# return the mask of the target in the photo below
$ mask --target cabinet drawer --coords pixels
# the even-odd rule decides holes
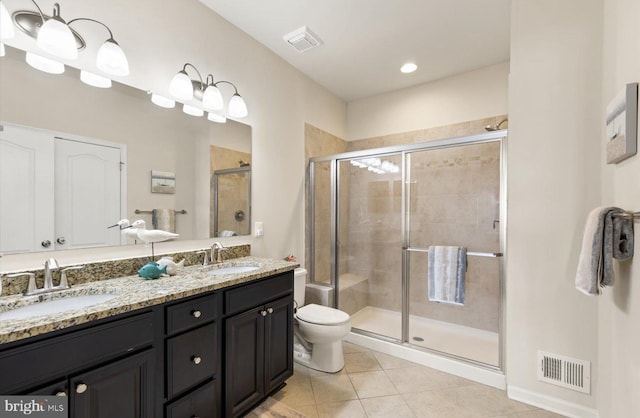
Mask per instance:
[[[217,293],[190,300],[173,305],[166,308],[166,321],[167,333],[169,335],[195,327],[210,321],[217,317]]]
[[[213,418],[217,417],[217,399],[216,388],[217,380],[209,382],[209,383],[167,406],[166,411],[166,418],[181,418],[200,417]]]
[[[153,342],[153,316],[150,312],[116,321],[19,347],[0,353],[0,369],[3,373],[0,377],[0,394],[10,394],[21,388],[32,387],[67,374],[81,367],[86,367],[149,345]]]
[[[224,292],[224,308],[225,314],[231,314],[243,311],[265,303],[266,302],[285,295],[293,291],[293,271],[278,275],[256,283],[244,285]]]
[[[207,379],[214,375],[218,363],[217,354],[217,334],[216,323],[212,323],[167,340],[167,394],[170,398]]]

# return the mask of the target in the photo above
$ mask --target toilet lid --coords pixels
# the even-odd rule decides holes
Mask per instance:
[[[345,312],[332,308],[315,304],[310,304],[302,307],[297,310],[296,317],[300,320],[314,324],[323,325],[338,325],[346,323],[350,320],[350,316]]]

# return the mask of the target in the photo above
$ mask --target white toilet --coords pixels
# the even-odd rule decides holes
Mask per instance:
[[[295,316],[296,321],[294,343],[294,361],[313,369],[325,372],[334,373],[340,371],[344,366],[344,359],[342,347],[342,339],[351,331],[350,316],[345,312],[332,308],[315,304],[304,305],[307,270],[299,268],[294,271],[294,298],[298,307]]]

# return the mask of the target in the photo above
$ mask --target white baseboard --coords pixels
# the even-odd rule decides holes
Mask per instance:
[[[589,408],[557,398],[545,395],[510,385],[507,386],[507,394],[509,398],[518,401],[572,418],[599,418],[598,410]]]
[[[410,361],[448,373],[503,390],[506,388],[506,378],[501,372],[487,369],[478,366],[419,350],[366,336],[352,332],[345,337],[345,341],[360,345],[367,348]]]

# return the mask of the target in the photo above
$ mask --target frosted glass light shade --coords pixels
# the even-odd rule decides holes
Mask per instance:
[[[80,78],[82,82],[89,85],[100,88],[110,88],[112,85],[112,80],[108,78],[83,70],[81,70],[80,74]]]
[[[173,77],[170,83],[169,90],[170,94],[177,99],[183,101],[192,100],[194,92],[193,91],[193,86],[189,77],[185,71],[180,71]]]
[[[175,101],[166,97],[153,93],[152,92],[151,99],[152,103],[153,103],[158,106],[165,108],[174,108],[175,106]]]
[[[65,69],[63,64],[30,52],[26,52],[26,62],[31,66],[41,71],[46,72],[52,74],[60,74],[64,73]]]
[[[222,115],[213,112],[209,112],[207,118],[209,120],[213,122],[220,123],[226,123],[226,117]]]
[[[222,95],[219,89],[214,85],[209,85],[205,90],[202,100],[203,105],[206,109],[211,110],[220,110],[224,108],[224,103]]]
[[[9,39],[15,37],[15,32],[13,24],[10,15],[8,11],[2,2],[0,2],[0,39]]]
[[[189,115],[194,116],[200,117],[204,115],[204,111],[201,109],[184,103],[183,108],[183,112]]]
[[[4,57],[6,54],[5,48],[4,44],[0,43],[0,57]]]
[[[128,61],[123,51],[117,43],[113,39],[109,39],[104,42],[97,52],[96,64],[98,68],[108,74],[119,76],[125,76],[129,74],[129,66]]]
[[[48,53],[57,57],[65,59],[77,59],[78,53],[75,39],[68,25],[57,17],[52,17],[45,21],[38,33],[37,38],[37,44],[39,48]]]
[[[417,70],[417,65],[414,63],[408,62],[410,63],[406,63],[403,65],[402,66],[400,70],[401,72],[406,74],[411,73]]]
[[[228,112],[229,116],[237,118],[242,118],[247,116],[248,112],[246,104],[239,94],[235,93],[232,97],[229,103]]]

